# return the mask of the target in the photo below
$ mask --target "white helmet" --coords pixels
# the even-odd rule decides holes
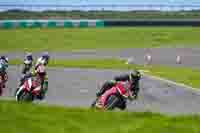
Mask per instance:
[[[41,64],[44,65],[45,64],[45,60],[42,58],[38,58],[36,65],[37,63],[37,65]]]
[[[24,64],[28,65],[32,64],[32,61],[30,60],[24,60]]]

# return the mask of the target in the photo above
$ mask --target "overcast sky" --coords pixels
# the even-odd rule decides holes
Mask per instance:
[[[120,0],[122,1],[118,0],[0,0],[0,4],[79,4],[83,3],[98,4],[104,4],[117,3],[121,4],[122,3],[126,4],[130,3],[135,4],[166,4],[170,3],[181,4],[200,4],[200,0]]]
[[[122,4],[126,5],[143,4],[149,5],[151,4],[156,5],[154,4],[173,5],[190,5],[190,7],[184,7],[184,10],[198,9],[199,11],[200,7],[200,0],[0,0],[0,11],[2,11],[12,9],[34,10],[36,11],[45,10],[99,10],[103,9],[108,10],[141,10],[139,9],[146,10],[150,10],[154,9],[158,10],[182,10],[183,6],[171,7],[162,7],[162,9],[158,7],[145,6],[145,8],[140,6],[133,6],[129,7],[125,6],[122,6]],[[53,6],[55,5],[77,5],[80,7],[67,6],[63,7]],[[120,5],[120,7],[104,6],[107,5],[114,4]],[[86,7],[81,7],[81,5],[88,5],[86,9]],[[195,7],[191,7],[191,5],[199,5]],[[95,6],[93,5],[98,5],[100,7]],[[42,6],[37,6],[39,5],[44,5]],[[15,5],[17,6],[12,6]]]

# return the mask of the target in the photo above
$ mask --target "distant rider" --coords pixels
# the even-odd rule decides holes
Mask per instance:
[[[2,77],[2,85],[1,83],[2,86],[0,88],[0,97],[2,94],[2,89],[6,87],[6,85],[5,85],[8,79],[7,71],[8,65],[8,58],[4,56],[0,56],[0,74]]]
[[[48,53],[49,52],[44,52],[41,57],[38,58],[36,64],[35,65],[35,69],[37,69],[37,67],[41,64],[45,65],[44,66],[48,65],[48,64],[50,57]]]
[[[31,53],[27,53],[25,56],[24,61],[24,65],[22,69],[22,73],[21,71],[22,74],[19,85],[19,88],[22,84],[23,86],[24,80],[24,76],[29,73],[31,73],[31,69],[33,65],[33,57]]]

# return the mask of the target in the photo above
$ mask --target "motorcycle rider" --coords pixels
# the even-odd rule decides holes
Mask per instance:
[[[22,75],[20,79],[19,86],[20,87],[24,82],[24,76],[29,73],[31,73],[31,69],[33,65],[33,58],[32,53],[27,53],[25,56],[24,61],[24,65],[22,69],[22,73],[21,71]]]
[[[2,94],[2,89],[6,87],[5,85],[8,79],[7,71],[8,65],[8,58],[4,56],[0,56],[0,73],[2,77],[3,83],[2,81],[2,86],[0,88],[0,97]]]
[[[46,68],[44,64],[40,64],[40,66],[39,64],[37,68],[36,68],[34,76],[36,77],[36,81],[38,85],[38,86],[42,87],[39,89],[41,90],[40,94],[37,98],[41,100],[44,99],[46,93],[48,89],[48,76],[46,70]]]
[[[48,65],[48,64],[50,57],[48,53],[49,52],[44,52],[41,57],[38,58],[36,64],[35,65],[35,69],[37,69],[37,67],[41,64],[45,65],[44,66]]]
[[[131,100],[137,99],[139,91],[140,90],[139,83],[141,76],[140,72],[136,70],[135,70],[133,71],[132,71],[128,74],[124,74],[114,77],[114,80],[107,81],[103,84],[101,88],[96,94],[97,97],[99,97],[105,93],[106,91],[110,89],[114,86],[119,82],[122,81],[126,82],[126,81],[130,83],[130,89],[132,93]],[[126,107],[126,101],[122,101],[121,107],[120,107],[123,111]]]
[[[44,52],[41,57],[38,58],[36,63],[35,65],[35,69],[33,73],[32,72],[32,76],[35,76],[36,78],[36,80],[39,84],[40,82],[41,88],[40,87],[41,91],[40,96],[37,97],[41,100],[44,99],[46,93],[48,89],[48,76],[46,70],[46,66],[48,65],[50,57],[48,53],[49,52]]]

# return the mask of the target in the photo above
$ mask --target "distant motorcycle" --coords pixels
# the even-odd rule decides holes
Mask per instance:
[[[0,96],[1,96],[3,92],[3,88],[5,88],[5,83],[7,80],[8,79],[7,74],[3,73],[0,72]]]
[[[2,94],[3,89],[2,91],[4,84],[3,81],[4,83],[3,79],[3,76],[4,75],[0,74],[0,97]]]
[[[94,108],[102,110],[112,110],[116,108],[118,108],[122,110],[126,109],[125,108],[124,105],[125,107],[126,102],[128,99],[132,100],[132,93],[130,89],[128,88],[130,88],[130,84],[126,82],[120,82],[115,85],[115,86],[108,90],[102,95],[96,98],[96,100],[92,103],[91,107]]]
[[[34,81],[32,77],[28,78],[24,81],[24,82],[22,86],[20,86],[16,93],[16,101],[24,101],[31,102],[36,99],[36,98],[40,96],[41,92],[41,85],[37,85],[37,82],[35,80]]]

